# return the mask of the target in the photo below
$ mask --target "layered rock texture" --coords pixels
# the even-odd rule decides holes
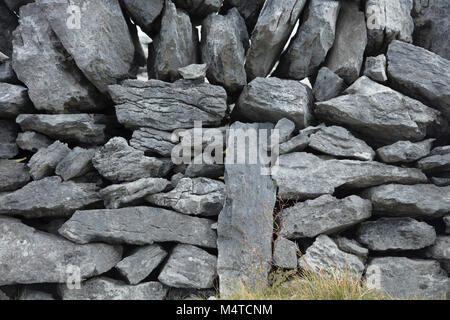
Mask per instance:
[[[95,0],[0,0],[0,299],[54,300],[154,300],[220,296],[226,299],[239,287],[258,288],[269,284],[270,273],[278,268],[350,275],[365,282],[368,287],[397,298],[442,299],[450,292],[450,83],[449,2],[445,0],[308,0]]]

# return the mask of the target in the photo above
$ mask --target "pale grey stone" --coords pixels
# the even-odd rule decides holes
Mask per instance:
[[[215,231],[210,228],[214,221],[202,218],[192,217],[164,209],[151,207],[128,207],[120,209],[106,209],[78,211],[63,225],[59,231],[60,234],[74,242],[83,244],[96,241],[100,241],[110,243],[125,243],[139,245],[153,244],[155,242],[176,242],[189,244],[212,248],[217,246],[217,237]]]
[[[323,66],[319,71],[314,84],[313,89],[313,93],[316,101],[325,101],[336,97],[340,95],[347,87],[344,80],[328,68]]]
[[[307,249],[305,254],[297,260],[299,267],[317,272],[340,273],[346,274],[346,273],[357,278],[361,278],[363,272],[365,267],[361,260],[357,256],[340,250],[334,241],[326,235],[321,235],[316,238],[314,243]]]
[[[67,144],[56,141],[46,148],[42,148],[36,153],[32,156],[28,163],[30,170],[31,177],[35,180],[39,180],[45,177],[53,175],[56,167],[71,151]]]
[[[444,299],[449,289],[450,281],[445,272],[440,266],[438,261],[433,260],[411,259],[404,257],[381,257],[379,258],[374,258],[369,264],[366,271],[366,284],[369,289],[381,290],[387,294],[394,297],[399,298]]]
[[[333,46],[329,52],[325,63],[328,68],[342,78],[348,83],[352,83],[359,78],[360,73],[363,62],[367,41],[367,30],[364,12],[359,10],[359,1],[340,1],[342,6],[339,14],[339,18],[337,22],[335,40]]]
[[[179,244],[173,249],[167,262],[164,266],[158,278],[160,282],[170,287],[183,288],[207,289],[214,287],[214,281],[217,276],[217,257],[208,253],[204,250],[191,245]]]
[[[348,253],[353,254],[359,257],[363,263],[366,261],[369,253],[369,250],[361,245],[360,243],[355,240],[339,236],[339,237],[333,239],[339,248],[341,250]]]
[[[221,211],[224,205],[225,199],[225,184],[222,182],[202,177],[200,178],[185,178],[181,179],[173,190],[167,193],[159,193],[150,195],[145,199],[149,202],[158,206],[168,207],[178,212],[191,215],[212,216],[217,216]]]
[[[446,146],[444,147],[438,147],[432,150],[430,154],[426,157],[422,159],[417,162],[417,167],[425,171],[430,172],[445,172],[450,170],[450,146]]]
[[[363,76],[344,92],[348,94],[327,101],[316,103],[315,110],[316,116],[322,120],[346,127],[359,133],[369,139],[381,144],[391,144],[400,140],[421,141],[435,127],[444,123],[437,111],[428,107],[420,102],[373,81]]]
[[[223,88],[206,83],[193,83],[188,81],[172,83],[168,83],[156,80],[143,81],[133,80],[127,80],[121,85],[110,86],[109,90],[113,100],[116,104],[116,112],[119,122],[128,127],[149,127],[160,130],[169,131],[194,127],[194,121],[202,121],[203,126],[215,126],[220,124],[225,116],[227,108],[226,102],[227,98],[226,92]]]
[[[162,12],[164,5],[164,0],[153,0],[149,1],[135,0],[123,0],[123,3],[127,12],[129,13],[135,23],[140,26],[142,30],[149,34],[151,34],[154,29],[154,24]]]
[[[433,227],[424,222],[420,222],[410,218],[380,218],[379,220],[363,222],[359,228],[357,237],[358,241],[365,245],[371,250],[379,251],[396,250],[418,250],[434,244],[436,237],[436,233]]]
[[[247,83],[247,75],[244,67],[246,50],[248,47],[248,35],[244,20],[241,16],[236,8],[233,8],[225,15],[210,14],[202,23],[202,34],[201,49],[202,61],[208,65],[207,78],[211,83],[223,86],[229,93],[238,93]]]
[[[162,131],[150,128],[140,128],[134,131],[132,138],[130,141],[130,146],[142,151],[147,152],[156,153],[164,157],[171,157],[173,148],[179,143],[178,138],[171,132]]]
[[[138,284],[150,275],[158,266],[164,259],[167,255],[167,252],[160,246],[155,244],[142,247],[136,249],[128,256],[121,261],[116,265],[116,269],[124,276],[129,284]]]
[[[280,235],[286,238],[291,239],[303,238],[307,237],[311,238],[321,234],[329,234],[344,230],[365,220],[371,216],[371,202],[356,196],[352,196],[342,199],[335,198],[330,195],[324,195],[316,199],[299,203],[282,211],[281,216],[281,224]]]
[[[217,179],[224,176],[224,174],[225,168],[223,164],[198,164],[192,163],[187,166],[185,173],[186,177],[194,178],[199,177],[204,177],[212,179]]]
[[[6,160],[0,159],[0,192],[6,191],[10,191],[15,190],[23,186],[30,180],[30,176],[29,169],[25,164],[21,163],[11,160]]]
[[[55,173],[60,176],[66,181],[74,178],[82,176],[87,173],[93,169],[92,160],[95,154],[96,150],[94,149],[85,149],[78,147],[76,147],[66,155],[58,164],[55,169]]]
[[[368,161],[324,159],[309,153],[298,152],[279,156],[279,167],[272,169],[272,177],[279,188],[279,196],[284,199],[296,199],[300,200],[304,199],[315,198],[324,194],[333,194],[338,187],[353,188],[363,188],[388,183],[401,183],[406,184],[427,183],[427,178],[420,170],[413,168],[402,168],[388,165],[373,161]]]
[[[22,223],[16,219],[5,217],[0,217],[0,238],[2,245],[0,249],[0,285],[43,283],[65,283],[70,280],[71,272],[76,272],[72,267],[79,268],[81,280],[104,273],[113,268],[116,263],[120,261],[122,253],[122,248],[103,244],[78,245],[55,235],[39,231]]]
[[[285,80],[272,77],[268,78],[257,78],[250,82],[244,89],[239,98],[236,108],[238,112],[253,121],[277,123],[281,118],[286,118],[292,121],[296,124],[297,129],[302,129],[309,126],[313,121],[313,97],[311,89],[298,81],[290,80]]]
[[[127,300],[164,300],[168,289],[158,282],[148,282],[137,285],[128,285],[120,281],[104,277],[94,278],[84,282],[81,285],[81,289],[68,289],[66,285],[59,285],[59,292],[62,300]]]
[[[432,184],[400,185],[402,184],[390,184],[371,188],[363,192],[362,196],[372,201],[374,212],[381,212],[385,215],[404,217],[418,217],[422,219],[430,218],[430,219],[442,216],[450,211],[450,199],[447,197],[450,191],[450,187],[438,187]]]
[[[387,62],[386,57],[383,53],[379,55],[374,57],[367,57],[366,59],[364,71],[364,75],[370,78],[375,81],[380,82],[385,82],[388,80],[387,71]]]
[[[421,101],[430,106],[439,110],[450,120],[450,73],[445,71],[450,69],[450,61],[441,57],[436,54],[419,47],[399,41],[395,41],[390,44],[387,54],[388,64],[388,75],[392,85],[403,93]]]
[[[310,137],[309,147],[317,151],[330,155],[338,157],[369,161],[374,159],[375,153],[371,147],[364,141],[355,137],[352,133],[343,127],[336,126],[324,127],[316,133],[312,134]]]
[[[245,66],[249,80],[259,77],[265,77],[270,73],[281,54],[299,18],[306,3],[306,0],[267,0],[264,4],[257,22],[251,36],[251,45],[247,53]]]
[[[166,175],[170,170],[172,165],[169,159],[161,159],[145,156],[143,151],[137,150],[129,146],[127,141],[121,137],[115,137],[108,142],[104,147],[97,151],[92,160],[94,166],[102,176],[111,181],[116,183],[121,182],[131,182],[141,178],[162,177]]]
[[[22,113],[29,113],[33,111],[33,109],[28,97],[27,88],[22,86],[5,83],[0,83],[0,117],[5,118],[14,118],[18,115]]]
[[[20,216],[27,218],[54,217],[62,217],[69,216],[77,210],[99,203],[101,200],[98,195],[98,187],[94,184],[88,183],[62,182],[61,178],[56,177],[49,177],[36,181],[31,182],[14,192],[4,193],[0,195],[0,214]]]
[[[106,208],[111,209],[116,209],[130,203],[133,203],[137,201],[142,200],[146,197],[153,194],[163,192],[168,187],[170,183],[168,180],[160,178],[143,178],[136,181],[120,184],[112,185],[100,190],[100,195],[104,202]]]
[[[181,75],[183,79],[188,80],[204,80],[208,69],[208,65],[206,63],[202,64],[192,64],[178,69],[179,74]]]
[[[289,269],[293,269],[297,268],[297,253],[298,249],[296,243],[282,237],[280,237],[275,241],[274,246],[273,259],[273,263],[276,267]]]
[[[377,155],[380,159],[382,161],[386,163],[410,163],[425,157],[429,154],[434,143],[435,139],[428,139],[423,141],[415,143],[408,141],[399,141],[391,145],[385,146],[377,149]]]
[[[23,150],[32,152],[34,153],[38,151],[39,149],[49,147],[54,141],[45,136],[36,132],[30,131],[24,132],[19,132],[17,137],[16,142],[19,148]]]

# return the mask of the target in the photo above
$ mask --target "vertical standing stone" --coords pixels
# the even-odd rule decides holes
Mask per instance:
[[[266,129],[273,128],[273,125],[261,124],[245,124],[237,122],[231,126],[232,131],[229,137],[225,168],[225,178],[227,197],[225,207],[219,216],[218,225],[218,271],[220,282],[220,290],[222,297],[231,294],[234,288],[242,284],[246,286],[254,287],[266,284],[272,256],[273,211],[276,198],[276,189],[270,176],[264,175],[262,171],[264,165],[259,161],[255,164],[251,164],[250,156],[255,155],[256,149],[252,150],[260,140],[250,139],[250,148],[238,142],[244,140],[246,135],[256,134],[259,129]],[[242,164],[233,164],[234,152],[238,157],[246,155],[246,161]]]

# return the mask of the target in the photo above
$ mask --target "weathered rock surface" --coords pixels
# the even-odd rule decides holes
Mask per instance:
[[[319,0],[312,0],[309,4],[305,20],[300,26],[298,31],[288,48],[281,58],[276,74],[285,77],[293,79],[301,80],[316,73],[318,68],[326,58],[328,52],[333,45],[335,38],[336,23],[341,5],[339,1]]]
[[[239,92],[247,83],[247,78],[244,66],[246,49],[248,48],[248,35],[244,20],[240,15],[237,9],[233,8],[225,15],[210,14],[203,22],[202,27],[202,40],[201,45],[202,61],[208,65],[207,76],[208,80],[213,84],[222,85],[228,92],[232,93]]]
[[[92,160],[95,154],[95,149],[85,149],[78,147],[76,147],[68,153],[58,164],[55,169],[55,173],[60,176],[66,181],[74,178],[82,176],[87,173],[93,169]]]
[[[104,277],[91,279],[81,284],[81,289],[69,289],[64,285],[59,286],[59,290],[62,300],[141,300],[162,300],[165,298],[168,289],[158,282],[149,282],[136,285],[128,285],[120,281]]]
[[[384,54],[380,54],[380,55],[373,57],[367,57],[366,59],[364,71],[364,75],[370,78],[375,81],[380,82],[385,82],[388,80],[387,71],[387,60],[385,55]]]
[[[336,27],[335,41],[327,56],[326,65],[329,69],[345,80],[348,83],[352,83],[359,77],[362,65],[367,42],[367,30],[364,12],[359,10],[359,1],[343,1]]]
[[[15,123],[5,120],[0,120],[0,159],[9,159],[15,157],[18,153],[18,147],[16,143],[17,133],[18,129]]]
[[[180,77],[178,69],[198,62],[198,36],[197,32],[193,27],[189,15],[183,10],[179,9],[169,0],[165,0],[161,24],[161,30],[154,40],[154,52],[149,58],[149,76],[164,81],[174,81]]]
[[[121,259],[122,251],[121,247],[116,247],[104,244],[77,245],[58,236],[39,231],[24,224],[16,219],[5,217],[0,217],[0,238],[2,245],[0,249],[0,285],[43,283],[65,283],[70,280],[72,272],[80,272],[81,279],[86,279],[93,276],[101,274],[111,269]],[[73,271],[74,267],[79,269]]]
[[[421,142],[414,143],[409,141],[399,141],[391,145],[382,147],[376,150],[377,154],[381,161],[387,163],[410,163],[425,157],[430,153],[433,143],[436,139],[428,139]]]
[[[315,198],[324,194],[333,194],[336,188],[340,187],[351,188],[363,188],[388,183],[400,183],[407,184],[426,183],[428,178],[419,170],[412,168],[401,168],[380,163],[373,161],[339,160],[334,159],[326,160],[320,158],[312,154],[300,152],[280,156],[280,162],[279,167],[272,171],[272,176],[279,188],[279,196],[285,199],[302,199]]]
[[[131,182],[142,178],[159,177],[165,176],[171,168],[171,164],[169,160],[150,157],[145,156],[143,151],[137,150],[129,146],[127,141],[121,137],[115,137],[108,142],[104,147],[97,151],[92,160],[94,166],[102,176],[111,181],[116,183],[121,182]]]
[[[150,1],[134,0],[123,0],[123,3],[127,12],[128,12],[133,19],[134,22],[142,28],[142,30],[149,34],[151,34],[154,29],[154,24],[155,22],[162,12],[164,7],[164,0],[154,0]]]
[[[415,27],[414,32],[414,44],[424,48],[433,52],[450,61],[450,49],[448,45],[450,38],[450,34],[446,31],[450,29],[450,23],[448,17],[448,13],[450,9],[450,3],[445,0],[424,1],[416,0],[414,2],[413,18]]]
[[[440,299],[444,298],[448,291],[450,285],[450,281],[444,270],[442,270],[438,262],[434,260],[411,259],[403,257],[383,257],[379,258],[374,258],[369,264],[366,271],[366,283],[369,288],[373,289],[382,290],[392,296],[400,298],[411,298]]]
[[[416,220],[409,218],[381,218],[375,221],[368,221],[362,223],[358,231],[358,241],[365,245],[371,250],[379,251],[396,250],[418,250],[434,244],[436,237],[436,233],[433,227],[424,222],[419,222]]]
[[[326,67],[322,67],[319,71],[313,88],[313,93],[316,101],[325,101],[336,97],[342,93],[347,87],[344,80],[332,71]]]
[[[12,51],[12,46],[11,42],[13,37],[12,33],[18,25],[17,18],[8,8],[2,1],[0,4],[0,30],[2,31],[0,34],[0,51],[9,56],[11,55]]]
[[[244,18],[249,31],[250,32],[252,31],[256,24],[260,13],[265,2],[264,0],[225,0],[225,4],[226,3],[232,6],[237,7],[240,13]]]
[[[67,144],[57,141],[48,147],[40,149],[38,152],[33,155],[28,163],[30,169],[30,173],[34,180],[39,180],[45,177],[53,175],[56,167],[71,151]]]
[[[430,106],[439,110],[450,120],[450,71],[450,61],[422,48],[399,41],[395,41],[390,44],[387,54],[388,64],[388,74],[393,86],[405,94],[421,101]]]
[[[158,278],[160,282],[170,287],[183,288],[207,289],[214,287],[214,281],[217,275],[217,257],[210,254],[204,250],[191,245],[180,244],[173,249],[167,262],[164,266]]]
[[[425,255],[430,258],[438,260],[445,266],[448,266],[450,261],[450,236],[437,236],[436,241],[433,246],[430,247],[426,250]],[[446,268],[448,273],[449,269],[447,268]]]
[[[124,276],[129,284],[137,284],[139,283],[149,276],[152,271],[162,262],[167,255],[167,252],[160,246],[155,244],[138,248],[133,251],[129,256],[125,258],[116,265],[116,269]]]
[[[348,253],[353,254],[357,256],[364,262],[366,261],[369,253],[369,250],[361,245],[360,243],[355,240],[339,236],[339,237],[333,239],[339,248],[341,250]]]
[[[222,5],[224,0],[174,0],[174,2],[178,7],[188,10],[189,14],[197,18],[202,18],[212,13],[217,13]]]
[[[356,255],[350,254],[340,250],[334,241],[326,235],[320,235],[311,246],[307,249],[305,254],[297,260],[300,267],[318,272],[327,272],[331,273],[335,272],[339,272],[343,273],[348,272],[355,277],[360,278],[365,268],[364,264],[362,262]]]
[[[28,93],[36,109],[52,113],[73,113],[100,110],[105,106],[100,95],[94,86],[88,82],[84,75],[78,68],[72,58],[66,51],[45,17],[38,4],[33,3],[20,8],[20,25],[14,34],[13,68],[19,78],[28,88]],[[79,33],[74,29],[72,33]],[[65,14],[68,5],[66,3]],[[76,43],[77,49],[80,43]],[[90,50],[91,46],[85,49]]]
[[[119,80],[128,78],[131,68],[132,70],[135,51],[131,35],[119,4],[118,0],[104,0],[92,2],[81,0],[70,1],[50,0],[38,0],[37,2],[44,13],[52,28],[62,43],[64,47],[73,58],[76,64],[90,81],[102,92],[106,92],[109,85],[115,84]],[[75,18],[67,20],[68,4],[83,8],[79,27]]]
[[[440,114],[435,110],[428,107],[420,102],[373,81],[363,76],[344,92],[348,94],[327,101],[316,103],[315,112],[316,116],[325,121],[344,126],[361,134],[369,139],[382,144],[391,144],[400,140],[422,141],[436,124],[441,124]]]
[[[188,80],[204,80],[208,69],[208,65],[204,63],[205,64],[192,64],[178,69],[179,74],[181,75],[183,79]]]
[[[273,258],[273,264],[280,268],[295,269],[297,266],[297,253],[298,249],[296,244],[293,241],[280,237],[275,241],[274,247]]]
[[[276,130],[278,130],[279,134],[279,140],[280,141],[276,142],[281,144],[288,141],[292,136],[292,135],[296,128],[295,127],[295,123],[290,120],[286,118],[282,118],[282,119],[278,121],[274,128]]]
[[[414,23],[411,14],[413,7],[413,0],[368,0],[366,3],[366,11],[368,38],[368,50],[371,52],[375,52],[381,50],[384,45],[388,45],[392,40],[396,39],[411,43],[413,39]]]
[[[450,191],[450,187],[438,187],[432,184],[403,185],[399,184],[390,184],[371,188],[363,192],[362,196],[372,201],[374,212],[381,212],[385,215],[396,216],[419,217],[423,219],[439,217],[450,211],[450,199],[447,197]]]
[[[35,152],[42,148],[45,148],[51,145],[53,141],[44,135],[31,131],[26,131],[24,132],[20,132],[17,137],[16,142],[19,148],[26,151]]]
[[[177,137],[171,132],[162,131],[149,128],[141,128],[134,131],[132,138],[130,141],[130,146],[138,150],[146,152],[156,153],[164,157],[171,157],[172,150],[179,142]]]
[[[36,0],[5,0],[3,1],[10,10],[18,13],[18,9],[22,6],[35,1]]]
[[[22,113],[29,113],[33,111],[33,109],[30,103],[27,92],[27,88],[22,86],[5,83],[0,83],[0,117],[5,118],[14,118],[18,115]]]
[[[356,196],[352,196],[342,199],[335,198],[330,195],[324,195],[316,199],[297,204],[282,211],[280,235],[289,239],[305,238],[306,237],[312,238],[320,234],[329,234],[343,230],[363,221],[367,219],[371,216],[371,202]]]
[[[220,124],[224,118],[227,107],[226,102],[227,99],[226,92],[223,88],[206,83],[196,84],[189,82],[178,82],[173,84],[155,80],[144,81],[128,80],[121,85],[111,86],[109,91],[116,105],[116,112],[119,122],[128,127],[150,127],[155,129],[169,131],[186,128],[194,128],[194,121],[202,121],[203,126],[216,126]]]
[[[309,147],[313,149],[329,155],[346,158],[369,161],[374,159],[375,153],[371,147],[366,144],[363,140],[357,138],[345,128],[337,126],[324,127],[316,133],[312,134],[310,137]]]
[[[116,209],[124,205],[140,200],[142,200],[146,197],[153,194],[162,192],[171,184],[168,180],[160,178],[144,178],[128,183],[112,185],[100,190],[100,195],[104,202],[106,208],[111,209]]]
[[[110,243],[125,243],[139,245],[153,244],[155,242],[176,242],[189,244],[212,248],[216,248],[216,234],[211,227],[214,221],[202,218],[192,217],[171,211],[158,208],[148,207],[129,207],[120,209],[109,209],[78,211],[63,225],[59,231],[60,234],[73,241],[82,244],[91,242],[100,241]]]
[[[313,99],[312,90],[308,87],[297,81],[291,80],[283,80],[272,77],[270,78],[256,78],[245,87],[239,98],[236,108],[238,112],[253,121],[277,123],[280,119],[285,118],[289,119],[295,123],[298,129],[302,129],[309,126],[313,120]]]
[[[48,177],[41,180],[29,183],[17,191],[6,193],[0,195],[0,214],[23,216],[27,218],[52,217],[58,217],[69,216],[77,210],[99,203],[100,199],[97,192],[99,188],[94,184],[86,183],[64,182],[58,177]]]
[[[220,213],[224,205],[226,196],[225,193],[225,184],[222,182],[206,178],[183,178],[178,183],[175,189],[167,193],[159,193],[151,195],[146,198],[147,201],[158,206],[169,207],[178,212],[191,215],[216,216]]]
[[[25,164],[21,163],[11,160],[6,160],[0,159],[0,192],[6,191],[10,191],[15,190],[25,185],[30,179],[30,175],[29,170]]]
[[[304,150],[309,144],[310,140],[308,136],[303,134],[298,134],[298,135],[287,141],[281,144],[280,143],[279,151],[280,155],[295,152],[299,152]]]
[[[417,167],[425,171],[430,172],[435,172],[450,171],[450,146],[445,146],[443,147],[438,147],[434,149],[430,152],[429,156],[422,159],[417,162]]]
[[[20,126],[23,131],[35,131],[51,138],[67,142],[74,142],[97,145],[105,142],[106,138],[105,129],[106,125],[104,124],[106,120],[105,116],[92,114],[62,114],[58,115],[36,114],[21,114],[16,119],[16,121]]]
[[[225,162],[225,180],[227,199],[223,210],[219,216],[218,225],[218,272],[220,280],[220,289],[221,295],[226,296],[232,293],[236,285],[244,284],[250,287],[264,285],[267,281],[272,255],[273,210],[276,198],[276,189],[270,176],[262,175],[263,163],[250,164],[248,147],[238,150],[235,143],[235,149],[227,151]],[[266,124],[246,124],[235,122],[230,129],[254,130],[265,129],[269,130],[274,127]],[[236,152],[246,155],[246,163],[236,164],[232,161]],[[229,136],[228,145],[232,143],[235,137]],[[262,142],[260,138],[258,143]]]
[[[249,80],[259,77],[265,77],[270,73],[283,50],[295,26],[306,3],[306,0],[267,0],[262,9],[256,25],[251,36],[251,45],[247,53],[245,66]]]

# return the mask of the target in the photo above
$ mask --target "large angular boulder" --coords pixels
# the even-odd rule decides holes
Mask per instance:
[[[313,121],[313,97],[311,89],[298,81],[290,80],[284,80],[273,77],[269,78],[257,78],[250,82],[244,89],[240,96],[236,106],[236,111],[253,121],[258,121],[263,122],[267,121],[276,124],[281,118],[286,118],[294,122],[299,130],[309,126]]]
[[[165,0],[164,10],[163,11],[160,31],[155,38],[151,48],[148,62],[149,76],[164,81],[174,81],[180,77],[178,69],[198,62],[198,36],[197,31],[192,25],[189,15],[183,10],[177,9],[174,3],[169,0]]]
[[[230,135],[228,139],[228,147],[225,162],[225,182],[227,199],[223,210],[219,216],[218,225],[218,273],[220,281],[220,289],[221,295],[226,297],[232,293],[236,286],[242,284],[252,287],[264,286],[267,282],[272,258],[273,211],[276,199],[276,188],[270,176],[264,175],[265,164],[258,161],[253,165],[249,158],[251,152],[247,144],[239,146],[236,142],[236,134],[240,136],[249,133],[253,130],[267,130],[272,129],[274,125],[260,124],[245,124],[236,121],[229,129],[237,130],[234,136]],[[236,164],[233,158],[236,154],[245,156],[245,161]],[[258,145],[262,142],[262,138],[258,137]]]
[[[181,288],[185,288],[204,289],[213,288],[215,279],[217,276],[217,257],[208,253],[204,250],[191,245],[179,244],[173,249],[169,258],[158,277],[158,280],[162,283],[170,287]]]
[[[256,25],[251,36],[251,45],[247,53],[245,67],[249,81],[259,77],[265,77],[270,73],[281,54],[299,18],[306,3],[306,0],[267,0],[264,4]]]
[[[339,248],[341,250],[348,253],[353,254],[357,256],[361,259],[362,263],[366,261],[369,253],[369,250],[361,245],[360,243],[355,240],[347,238],[340,236],[337,237],[333,239]]]
[[[404,168],[388,165],[373,161],[341,160],[332,159],[326,160],[309,153],[298,152],[289,154],[281,155],[279,159],[279,166],[272,169],[272,176],[279,188],[279,196],[285,199],[296,199],[300,200],[314,198],[324,194],[333,194],[336,188],[342,187],[347,188],[364,188],[389,183],[399,183],[408,184],[427,183],[427,178],[420,170],[413,168]]]
[[[105,107],[104,101],[95,87],[89,83],[83,74],[78,68],[72,58],[63,47],[38,5],[33,3],[22,7],[20,11],[20,25],[14,34],[13,68],[18,78],[27,86],[30,98],[36,109],[52,113],[73,113],[100,110]]]
[[[0,249],[0,286],[16,284],[47,283],[70,283],[75,274],[79,274],[81,280],[107,272],[121,259],[122,251],[121,247],[102,244],[79,245],[55,235],[39,231],[22,223],[16,219],[5,217],[0,217],[0,238],[2,245]]]
[[[206,83],[196,84],[187,81],[183,81],[172,84],[156,80],[143,81],[133,80],[127,80],[121,85],[110,86],[109,91],[116,105],[116,112],[118,121],[128,127],[149,127],[160,130],[169,131],[186,128],[194,128],[194,121],[202,121],[203,126],[216,126],[220,124],[225,116],[227,108],[226,102],[227,98],[226,92],[223,88]]]
[[[29,169],[25,164],[21,163],[11,160],[6,160],[0,159],[0,192],[6,191],[10,191],[15,190],[23,186],[30,180],[30,176]]]
[[[365,268],[365,267],[362,261],[355,255],[340,250],[334,241],[326,235],[321,235],[316,238],[314,243],[307,249],[305,254],[298,259],[298,265],[302,268],[318,272],[322,272],[348,274],[356,278],[360,279]]]
[[[53,30],[62,43],[64,47],[73,58],[76,64],[87,78],[91,82],[102,92],[106,92],[108,85],[114,84],[118,81],[129,77],[129,72],[133,66],[135,51],[131,35],[124,17],[118,0],[85,1],[81,0],[36,0],[43,11]],[[80,15],[68,16],[69,5],[74,5],[81,9]]]
[[[450,236],[437,236],[436,241],[432,246],[426,249],[425,254],[428,257],[439,261],[443,267],[447,272],[450,272]]]
[[[37,181],[31,182],[14,192],[6,193],[0,195],[0,214],[17,216],[22,216],[28,218],[51,217],[64,217],[69,216],[77,210],[98,204],[101,200],[98,194],[98,187],[94,184],[88,183],[62,182],[61,178],[57,177],[48,177]]]
[[[33,108],[28,97],[27,88],[22,86],[5,83],[0,83],[0,117],[5,118],[14,118],[18,115],[22,113],[29,113],[33,111]]]
[[[130,145],[136,149],[149,153],[156,153],[164,157],[171,157],[172,153],[172,149],[179,143],[178,137],[171,132],[162,131],[150,128],[140,128],[134,131],[132,138],[130,141]]]
[[[348,83],[352,83],[359,78],[360,73],[363,62],[367,41],[366,22],[364,12],[359,10],[359,1],[342,1],[342,7],[340,11],[336,29],[335,41],[327,56],[326,65],[329,69],[342,78]]]
[[[426,106],[420,102],[373,81],[363,76],[344,92],[348,94],[327,101],[316,103],[315,110],[316,116],[322,120],[347,127],[361,134],[366,138],[379,144],[391,144],[401,140],[420,141],[424,139],[428,133],[432,133],[434,128],[438,125],[444,125],[439,112]]]
[[[430,154],[433,143],[436,139],[428,139],[423,141],[414,143],[409,141],[399,141],[391,145],[386,146],[379,148],[376,152],[381,161],[387,163],[410,163],[425,157]]]
[[[149,157],[145,156],[143,151],[137,150],[129,146],[127,141],[121,137],[115,137],[108,142],[105,146],[98,151],[92,159],[93,165],[103,177],[113,182],[131,182],[141,178],[162,177],[168,173],[172,166],[170,161],[166,159],[161,160],[157,158]]]
[[[450,61],[445,59],[434,53],[413,45],[399,41],[395,41],[390,44],[387,54],[388,64],[388,75],[391,82],[394,87],[405,94],[421,101],[431,107],[438,109],[450,120],[450,72]]]
[[[139,245],[153,244],[155,242],[176,242],[195,245],[210,248],[215,248],[217,237],[215,232],[212,228],[214,221],[202,218],[192,217],[163,209],[151,207],[128,207],[120,209],[107,209],[78,211],[59,229],[59,233],[65,237],[77,243],[83,244],[99,240],[103,242],[112,243],[125,243]]]
[[[366,60],[364,70],[364,75],[370,78],[375,81],[380,82],[385,82],[388,80],[387,71],[387,60],[385,55],[384,54],[380,54],[380,55],[373,57],[367,57]]]
[[[289,239],[304,238],[308,237],[311,238],[321,234],[329,234],[341,231],[365,220],[371,216],[371,202],[356,196],[352,196],[342,199],[335,198],[330,195],[324,195],[316,199],[298,203],[292,207],[283,210],[281,216],[281,222],[280,235]]]
[[[424,222],[420,222],[410,218],[380,218],[379,220],[363,222],[358,231],[358,241],[365,245],[371,250],[378,251],[397,250],[418,250],[434,244],[436,237],[436,232],[433,227]]]
[[[126,10],[130,15],[135,23],[140,26],[142,30],[148,34],[152,34],[154,30],[157,19],[163,11],[164,5],[164,0],[154,0],[150,1],[134,0],[123,0],[123,4]]]
[[[200,178],[184,178],[179,181],[174,189],[167,193],[158,193],[150,195],[146,198],[147,201],[158,206],[169,207],[178,212],[191,215],[212,216],[217,216],[222,210],[225,200],[225,184],[222,182],[202,177]]]
[[[30,168],[30,173],[34,180],[39,180],[45,177],[53,175],[56,167],[71,151],[67,144],[57,141],[48,147],[40,149],[38,152],[33,155],[28,163],[28,167]]]
[[[440,266],[438,261],[433,260],[411,259],[404,257],[379,257],[370,261],[366,271],[366,285],[371,289],[381,290],[393,297],[400,298],[444,299],[450,287],[450,281],[445,272]]]
[[[202,62],[208,65],[207,76],[208,80],[213,84],[222,85],[228,92],[233,93],[239,92],[247,83],[247,78],[244,66],[246,49],[248,48],[248,35],[244,20],[240,15],[237,9],[233,8],[225,15],[210,14],[202,23],[202,35],[201,48]]]
[[[305,20],[300,26],[297,33],[291,42],[287,50],[280,59],[280,63],[277,69],[276,74],[283,77],[300,80],[313,75],[317,72],[318,68],[326,58],[328,52],[333,45],[335,38],[336,23],[341,5],[340,1],[328,0],[312,0],[309,4]]]
[[[441,172],[446,172],[450,170],[450,146],[443,146],[441,147],[437,147],[432,150],[427,157],[422,159],[417,162],[417,167],[426,172],[432,173]]]
[[[418,217],[423,219],[440,217],[450,211],[450,199],[447,198],[450,191],[450,187],[439,187],[432,184],[403,185],[401,184],[390,184],[371,188],[363,192],[362,196],[372,201],[374,211],[382,213],[386,215],[402,217]]]
[[[57,115],[39,114],[21,114],[16,119],[17,125],[18,123],[23,131],[35,131],[51,138],[67,142],[73,142],[85,144],[99,145],[106,142],[105,124],[108,120],[105,116],[92,114],[61,114]]]
[[[168,289],[159,282],[148,282],[137,285],[128,285],[120,281],[104,277],[100,277],[91,279],[82,283],[80,289],[70,289],[63,285],[59,285],[59,292],[62,300],[75,300],[77,301],[84,300],[163,300],[167,293]]]

